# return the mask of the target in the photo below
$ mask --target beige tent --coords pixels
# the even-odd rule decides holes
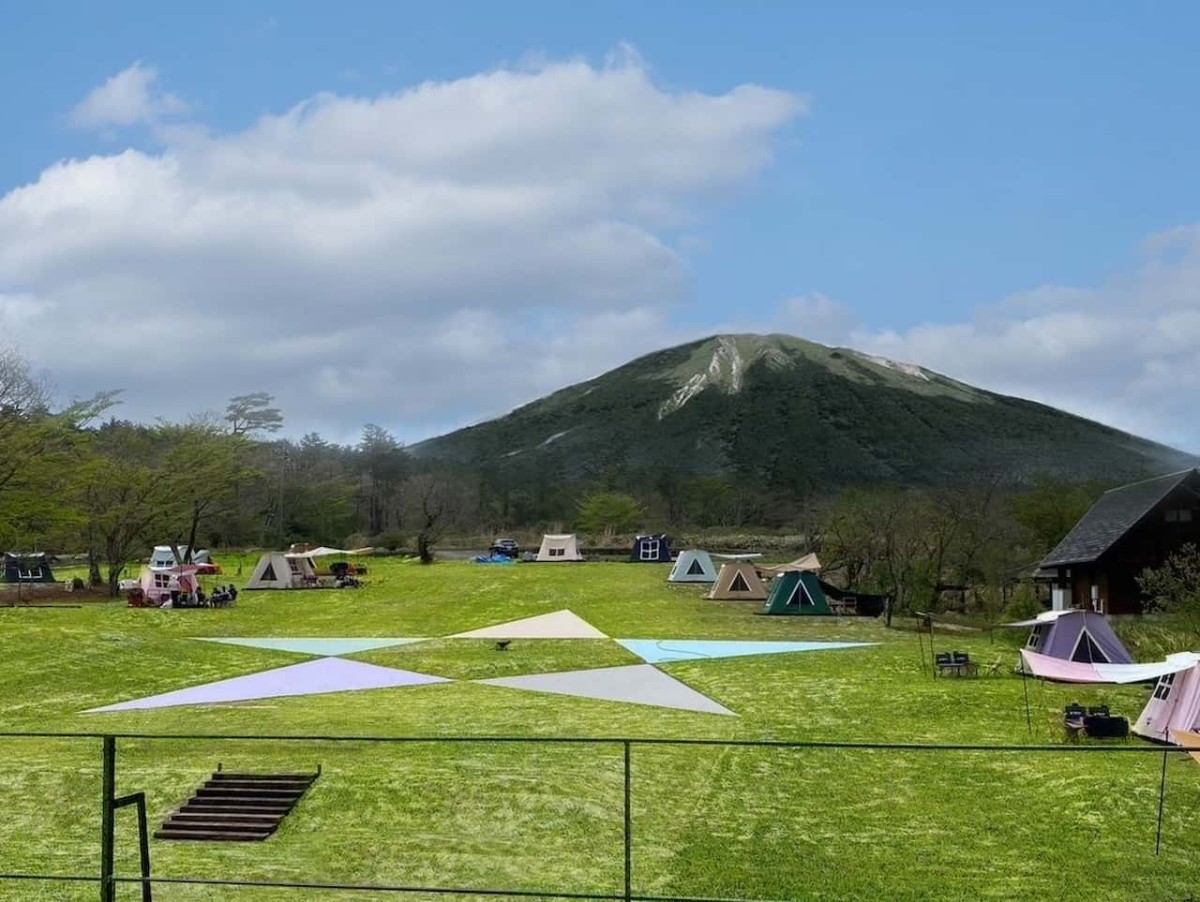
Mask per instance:
[[[318,583],[310,558],[304,556],[288,555],[281,552],[268,552],[261,556],[245,588],[249,590],[264,589],[287,589],[313,587]]]
[[[774,567],[767,567],[761,568],[777,574],[789,572],[819,572],[822,568],[820,561],[815,553],[809,553],[800,558],[788,563]]]
[[[543,538],[536,560],[542,562],[583,561],[582,555],[578,551],[576,536],[572,534],[557,535],[545,534]]]
[[[724,600],[749,600],[764,601],[767,597],[767,590],[754,565],[747,561],[732,561],[722,565],[714,587],[707,597],[711,599]]]

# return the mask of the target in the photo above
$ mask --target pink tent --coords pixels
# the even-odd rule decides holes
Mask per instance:
[[[147,567],[143,569],[140,575],[141,587],[146,597],[156,604],[160,604],[170,598],[172,592],[183,594],[194,594],[198,588],[197,573],[199,569],[197,565],[178,565],[167,570],[153,570]]]
[[[1186,670],[1164,675],[1159,679],[1151,696],[1133,728],[1133,732],[1145,738],[1165,742],[1176,742],[1173,733],[1192,733],[1200,730],[1200,666],[1194,666]]]

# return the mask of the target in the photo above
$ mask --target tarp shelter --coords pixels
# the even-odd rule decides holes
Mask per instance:
[[[667,579],[671,582],[677,582],[714,583],[717,578],[717,572],[712,559],[707,551],[696,549],[682,551],[676,561]]]
[[[1132,664],[1134,660],[1113,631],[1104,615],[1086,610],[1046,611],[1032,619],[1003,625],[1014,628],[1030,627],[1030,633],[1025,646],[1028,651],[1067,661],[1108,664]]]
[[[371,553],[374,549],[369,546],[350,550],[334,548],[326,546],[303,546],[293,544],[285,554],[286,558],[311,558],[340,555],[359,555]]]
[[[56,581],[45,553],[16,553],[6,552],[3,559],[3,577],[5,582],[14,583],[50,583]]]
[[[639,535],[635,537],[631,551],[630,562],[670,563],[671,559],[670,538],[664,534],[656,535]]]
[[[575,534],[565,534],[559,535],[545,534],[543,538],[536,560],[540,562],[552,562],[583,561],[582,556],[579,552]]]
[[[310,557],[303,554],[286,554],[282,552],[268,552],[261,556],[245,588],[249,590],[268,589],[289,589],[317,586],[317,578]]]
[[[1021,649],[1022,668],[1027,673],[1047,681],[1089,684],[1126,684],[1155,681],[1165,675],[1184,670],[1200,663],[1200,655],[1185,652],[1169,655],[1164,661],[1150,663],[1114,664],[1075,662],[1051,657]]]
[[[770,593],[763,610],[764,614],[797,615],[829,615],[833,614],[816,574],[807,570],[793,570],[782,573],[773,580]]]
[[[747,561],[732,561],[722,565],[712,590],[707,597],[716,600],[750,600],[761,601],[767,599],[767,590],[754,565]]]
[[[785,564],[776,567],[766,568],[776,573],[801,572],[819,572],[822,566],[816,554],[814,553],[809,553],[800,558]]]

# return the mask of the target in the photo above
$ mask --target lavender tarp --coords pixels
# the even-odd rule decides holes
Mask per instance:
[[[297,664],[98,708],[84,713],[98,713],[153,709],[176,706],[221,704],[249,700],[421,685],[448,682],[445,678],[336,658],[323,658]]]

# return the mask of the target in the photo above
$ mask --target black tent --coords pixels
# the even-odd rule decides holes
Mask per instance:
[[[19,553],[5,552],[4,557],[4,571],[3,578],[5,582],[14,583],[51,583],[56,581],[50,566],[50,562],[45,553]]]

